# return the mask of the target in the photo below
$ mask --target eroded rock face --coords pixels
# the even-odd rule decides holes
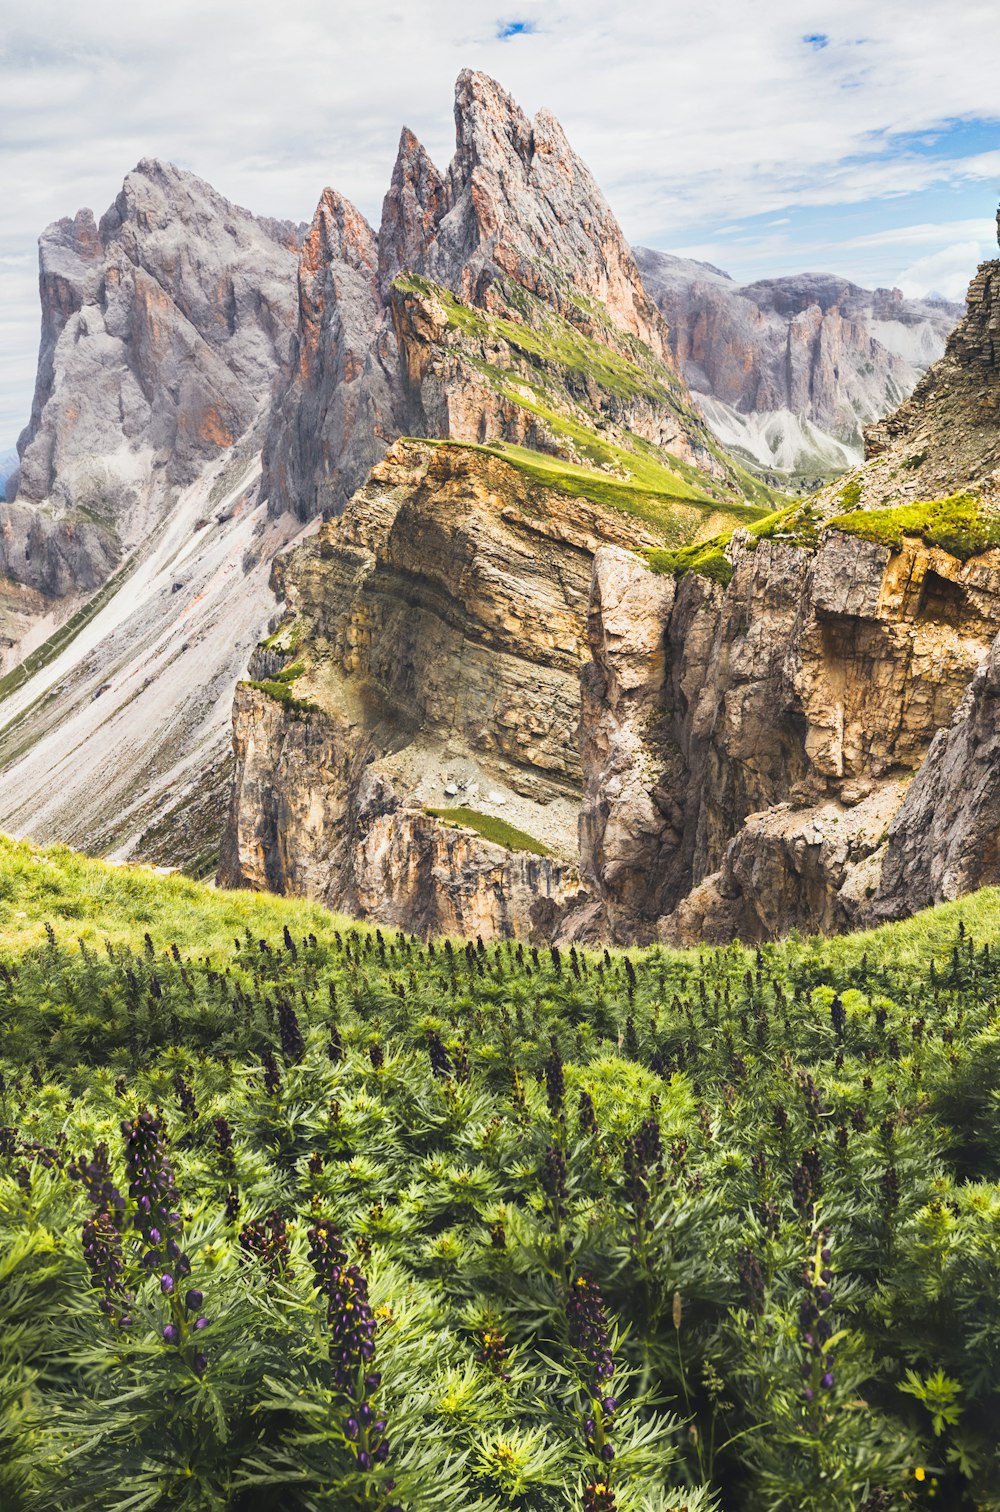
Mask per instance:
[[[631,252],[594,178],[571,148],[557,120],[544,109],[530,122],[506,91],[484,74],[466,70],[458,78],[455,103],[457,148],[446,178],[443,209],[434,238],[413,270],[445,285],[469,303],[489,305],[491,287],[508,279],[540,296],[549,306],[571,316],[591,334],[604,335],[608,323],[637,338],[661,358],[667,356],[666,329],[643,284]],[[571,298],[571,291],[597,302],[598,309],[589,313]]]
[[[906,300],[898,290],[866,290],[833,275],[804,274],[740,285],[714,267],[640,247],[635,253],[646,285],[668,322],[672,352],[720,440],[730,448],[747,450],[762,466],[814,476],[859,462],[863,453],[863,427],[892,411],[911,393],[922,374],[943,355],[947,337],[962,314],[961,306],[934,301]]]
[[[224,845],[221,879],[224,883],[315,897],[342,911],[419,934],[549,939],[580,888],[575,866],[554,858],[513,852],[483,840],[470,830],[444,825],[417,808],[407,806],[390,778],[365,762],[366,749],[356,730],[329,713],[294,716],[264,692],[241,687],[234,712],[238,813]],[[245,821],[252,809],[258,818],[252,826]]]
[[[927,372],[905,404],[865,431],[866,465],[848,480],[857,485],[862,506],[868,508],[946,497],[964,489],[1000,491],[1000,260],[982,264],[970,286],[966,312],[949,339],[944,357]]]
[[[674,578],[656,576],[631,552],[605,546],[596,554],[588,618],[588,635],[592,661],[583,668],[579,739],[585,780],[579,831],[583,872],[593,892],[603,900],[609,923],[631,935],[651,925],[664,910],[664,893],[678,836],[669,823],[679,811],[669,780],[673,766],[666,712],[668,669],[665,643],[675,591]]]
[[[987,660],[973,678],[950,727],[940,730],[891,827],[879,886],[870,911],[874,919],[901,918],[918,909],[1000,881],[1000,636],[993,643]]]
[[[31,418],[19,442],[20,462],[13,502],[0,506],[0,574],[12,582],[54,597],[94,590],[162,517],[178,487],[191,483],[204,465],[248,429],[269,397],[275,375],[286,366],[293,324],[298,233],[292,225],[263,220],[230,204],[195,175],[146,159],[126,178],[122,191],[98,226],[89,210],[52,225],[40,239],[41,351]]]
[[[886,834],[937,731],[949,723],[991,641],[1000,608],[1000,555],[993,551],[964,563],[913,538],[899,551],[829,531],[815,552],[769,541],[735,550],[735,574],[727,589],[692,574],[657,600],[643,564],[629,563],[628,639],[653,648],[639,661],[634,711],[623,721],[616,677],[617,606],[612,594],[607,631],[604,624],[607,567],[600,558],[595,576],[590,639],[595,663],[586,680],[585,794],[581,832],[581,866],[618,938],[648,937],[651,929],[670,942],[771,938],[794,927],[840,930],[862,920],[877,887]]]
[[[262,652],[250,669],[261,684],[293,661],[302,665],[285,703],[252,683],[238,689],[234,718],[237,773],[221,876],[224,883],[309,893],[345,910],[412,928],[549,938],[582,891],[575,856],[582,772],[576,742],[588,599],[595,551],[610,537],[635,548],[654,542],[638,520],[543,488],[499,458],[461,447],[399,441],[345,510],[281,568],[287,611],[278,642],[295,650]],[[509,850],[427,811],[458,809],[462,803],[476,815],[505,821],[543,845],[548,855]]]
[[[290,511],[305,519],[339,510],[402,428],[395,342],[380,291],[378,242],[374,231],[351,203],[329,188],[322,198],[302,246],[298,274],[299,304],[298,329],[292,346],[292,377],[275,406],[264,454],[272,512]]]

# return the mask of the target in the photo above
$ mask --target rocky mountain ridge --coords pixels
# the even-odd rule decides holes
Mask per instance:
[[[922,374],[943,355],[946,339],[962,314],[962,307],[936,300],[905,299],[898,289],[865,290],[845,279],[826,274],[793,275],[741,285],[713,266],[645,248],[635,249],[643,279],[667,321],[672,352],[716,436],[736,455],[744,454],[761,468],[795,474],[816,486],[826,474],[841,472],[863,459],[863,427],[891,412],[911,393]]]
[[[292,510],[302,518],[337,513],[394,439],[403,433],[482,443],[499,440],[622,471],[638,461],[677,462],[718,495],[757,500],[764,495],[722,454],[676,374],[664,320],[647,293],[633,256],[598,186],[548,111],[529,120],[507,93],[484,75],[467,70],[459,77],[455,96],[456,151],[448,170],[441,174],[414,135],[404,128],[378,232],[335,190],[325,191],[303,247],[299,270],[300,316],[292,354],[292,376],[276,404],[265,450],[265,490],[276,513]],[[685,490],[682,480],[666,475],[661,487]],[[657,449],[652,458],[643,455],[643,442]]]
[[[1000,492],[995,468],[998,264],[985,265],[971,287],[968,312],[909,406],[869,440],[874,458],[854,475],[810,499],[677,551],[643,538],[609,543],[607,518],[592,535],[586,612],[578,585],[572,631],[574,652],[545,708],[563,711],[544,748],[561,779],[521,790],[517,829],[537,839],[559,800],[576,822],[576,848],[564,830],[548,867],[500,842],[465,789],[448,821],[433,819],[460,751],[463,779],[507,803],[502,754],[490,727],[471,690],[500,676],[503,653],[471,625],[470,606],[490,602],[494,571],[476,550],[430,594],[414,585],[438,574],[414,548],[369,530],[364,571],[356,572],[357,514],[374,503],[365,489],[324,532],[319,546],[289,559],[280,585],[288,598],[275,684],[263,679],[236,700],[237,774],[224,878],[306,890],[405,927],[625,941],[766,940],[797,928],[835,930],[906,911],[1000,876],[992,724],[1000,582]],[[452,497],[453,532],[475,489],[491,502],[476,531],[485,540],[510,513],[503,499],[513,455],[445,447],[418,478],[403,445],[373,477],[393,491],[393,520],[420,518],[436,499]],[[457,696],[444,719],[424,701],[407,719],[389,718],[426,680],[431,666]],[[538,656],[547,632],[522,605],[508,610],[521,662]],[[558,497],[554,479],[531,507],[574,523],[579,501]],[[952,493],[927,506],[909,502],[929,480]],[[353,859],[331,863],[330,824]],[[415,749],[437,738],[433,761],[413,767]],[[380,608],[374,620],[363,583],[380,583]],[[490,673],[465,674],[472,645]],[[431,561],[449,556],[439,521]],[[497,708],[518,708],[511,687],[501,685]],[[456,637],[451,661],[440,652],[442,635]],[[568,709],[576,709],[576,739],[565,728]],[[401,559],[412,564],[415,578],[399,579]],[[534,739],[513,717],[524,750]],[[948,430],[960,439],[946,456]]]
[[[168,518],[182,490],[258,421],[287,357],[294,316],[294,275],[300,234],[295,227],[254,216],[230,204],[193,174],[146,159],[126,178],[122,191],[98,224],[89,209],[54,224],[40,238],[41,349],[31,417],[18,442],[19,467],[7,484],[8,502],[0,505],[0,642],[7,666],[24,656],[104,584]]]

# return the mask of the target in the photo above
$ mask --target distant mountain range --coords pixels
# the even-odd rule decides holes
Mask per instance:
[[[645,285],[668,321],[672,351],[713,432],[728,449],[761,467],[811,483],[857,464],[863,456],[862,427],[896,408],[911,392],[923,372],[943,355],[946,338],[961,317],[963,306],[938,300],[906,300],[898,289],[866,290],[837,275],[805,273],[740,285],[717,267],[646,248],[637,248],[636,255]]]

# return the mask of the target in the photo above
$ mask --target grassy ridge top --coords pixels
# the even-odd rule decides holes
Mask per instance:
[[[145,866],[117,865],[87,857],[65,846],[41,847],[0,834],[0,950],[17,955],[46,941],[45,923],[52,923],[65,939],[95,945],[106,939],[141,951],[145,933],[153,926],[160,937],[204,954],[227,953],[234,937],[246,931],[262,935],[280,933],[286,925],[296,934],[314,933],[321,941],[354,924],[314,902],[264,893],[218,889],[176,873],[166,874]],[[816,936],[810,948],[822,951],[831,973],[851,971],[863,957],[896,970],[948,957],[960,921],[982,942],[1000,946],[1000,888],[986,888],[965,898],[924,911],[906,920],[863,932],[826,939]],[[715,946],[689,952],[656,947],[656,957],[693,963],[717,952]],[[768,946],[769,953],[796,954],[804,948],[800,941]],[[464,825],[480,817],[470,810],[444,811]],[[752,949],[732,945],[727,951],[752,956]]]
[[[939,547],[962,562],[1000,545],[1000,518],[995,510],[985,509],[979,500],[971,494],[959,493],[939,500],[923,501],[880,509],[854,509],[829,520],[827,527],[898,550],[907,536],[920,537],[927,545]]]
[[[605,322],[607,342],[593,339],[523,288],[511,284],[504,291],[519,319],[511,319],[461,302],[448,290],[412,273],[396,279],[394,289],[434,301],[446,316],[449,347],[487,384],[507,401],[541,420],[556,444],[586,470],[601,468],[634,484],[633,503],[640,493],[734,506],[734,518],[742,508],[760,513],[783,498],[725,453],[686,398],[678,376],[641,343]],[[704,469],[629,429],[641,409],[672,416],[706,460]],[[587,302],[588,316],[596,319],[598,311]]]

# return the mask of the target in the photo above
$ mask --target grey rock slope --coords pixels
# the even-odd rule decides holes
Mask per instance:
[[[266,585],[272,556],[299,528],[293,519],[271,520],[258,495],[263,421],[278,374],[286,369],[297,306],[295,281],[301,230],[239,210],[189,172],[143,160],[98,225],[88,210],[48,228],[40,242],[42,337],[32,416],[19,442],[20,466],[0,511],[0,673],[14,667],[0,687],[0,827],[102,851],[190,863],[213,851],[221,825],[229,765],[228,713],[233,688],[273,609]]]
[[[646,286],[668,321],[672,350],[708,421],[723,444],[769,469],[818,477],[847,468],[862,459],[862,427],[894,410],[912,391],[921,375],[943,355],[946,338],[962,313],[961,306],[935,301],[905,299],[899,290],[865,290],[835,275],[806,273],[741,285],[710,265],[639,247],[635,252]]]
[[[41,346],[31,418],[18,443],[20,459],[10,502],[0,508],[0,573],[7,582],[7,640],[15,641],[32,611],[50,608],[32,594],[52,600],[94,591],[148,535],[169,510],[177,492],[254,423],[287,359],[295,308],[295,271],[300,233],[292,225],[260,219],[232,205],[196,176],[155,160],[144,160],[126,179],[118,197],[98,224],[88,209],[48,227],[40,239]]]
[[[0,453],[0,495],[4,492],[8,479],[12,478],[18,467],[19,460],[16,448],[11,448]]]

